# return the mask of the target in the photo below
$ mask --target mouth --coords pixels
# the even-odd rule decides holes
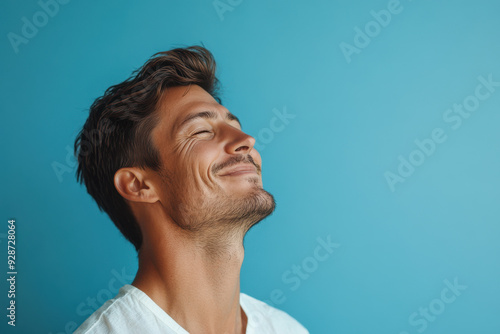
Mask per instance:
[[[250,174],[257,174],[257,170],[256,170],[255,166],[247,164],[243,165],[245,166],[240,166],[232,169],[220,175],[221,176],[236,176]]]
[[[235,172],[222,175],[220,176],[237,176],[247,174],[258,174],[254,171],[237,171],[239,172]]]

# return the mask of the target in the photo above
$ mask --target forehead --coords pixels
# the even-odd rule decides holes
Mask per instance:
[[[172,126],[175,125],[193,110],[203,108],[207,108],[212,110],[224,108],[208,93],[202,88],[196,85],[189,86],[185,86],[171,87],[166,89],[162,96],[158,110],[160,114],[161,119]]]

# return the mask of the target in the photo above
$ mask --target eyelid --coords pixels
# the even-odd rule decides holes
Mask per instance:
[[[241,131],[243,131],[241,124],[237,121],[236,120],[232,120],[227,123],[228,124],[236,128]],[[200,130],[195,130],[195,132],[191,135],[196,135],[205,132],[211,132],[211,130],[203,129],[198,129]],[[231,123],[231,122],[235,123],[234,125],[232,124]]]
[[[195,132],[193,135],[195,135],[206,132],[210,132],[211,131],[204,129],[206,130],[200,130]]]

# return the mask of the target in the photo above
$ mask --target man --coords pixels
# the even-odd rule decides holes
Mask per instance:
[[[309,333],[303,326],[287,314],[240,292],[240,270],[244,255],[243,239],[248,229],[275,211],[275,201],[272,195],[263,189],[260,154],[254,149],[255,139],[242,131],[238,118],[221,105],[218,96],[218,81],[215,75],[216,66],[211,53],[203,47],[196,46],[157,53],[127,80],[108,89],[91,107],[89,116],[74,145],[78,160],[77,179],[85,184],[89,193],[138,251],[139,269],[133,282],[122,287],[116,297],[106,302],[77,329],[76,333],[228,333]]]

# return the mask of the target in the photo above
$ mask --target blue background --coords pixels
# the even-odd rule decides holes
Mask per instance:
[[[6,249],[7,219],[17,219],[17,328],[6,325],[7,284],[1,280],[1,333],[67,333],[86,319],[94,307],[114,295],[121,282],[131,282],[137,268],[135,252],[74,178],[75,162],[68,152],[87,115],[90,104],[110,86],[124,80],[154,53],[176,47],[203,43],[215,55],[223,88],[222,103],[242,120],[243,127],[262,147],[264,187],[278,200],[276,212],[250,231],[245,240],[246,254],[241,276],[241,290],[288,312],[313,333],[500,333],[500,204],[500,86],[496,88],[456,130],[443,117],[447,110],[475,93],[480,76],[500,82],[500,4],[496,1],[458,1],[402,0],[386,26],[374,25],[372,11],[387,10],[390,1],[278,1],[220,0],[231,9],[219,14],[211,1],[72,1],[60,5],[57,13],[41,24],[36,35],[14,48],[7,34],[22,35],[23,17],[31,22],[42,8],[36,1],[4,0],[0,6],[2,120],[1,125],[1,249]],[[398,173],[399,155],[406,159],[418,148],[414,141],[428,139],[435,128],[441,128],[446,137],[405,180],[390,187],[384,173]],[[356,27],[372,29],[369,43],[347,57],[341,50],[341,42],[355,47]],[[319,241],[329,238],[340,245],[322,261],[314,257]],[[456,279],[463,288],[451,304],[441,302],[441,292]],[[269,130],[277,109],[294,115],[280,131]],[[418,309],[433,307],[435,314],[427,320]],[[300,276],[291,272],[295,264],[308,269]],[[274,290],[281,298],[270,300]]]

